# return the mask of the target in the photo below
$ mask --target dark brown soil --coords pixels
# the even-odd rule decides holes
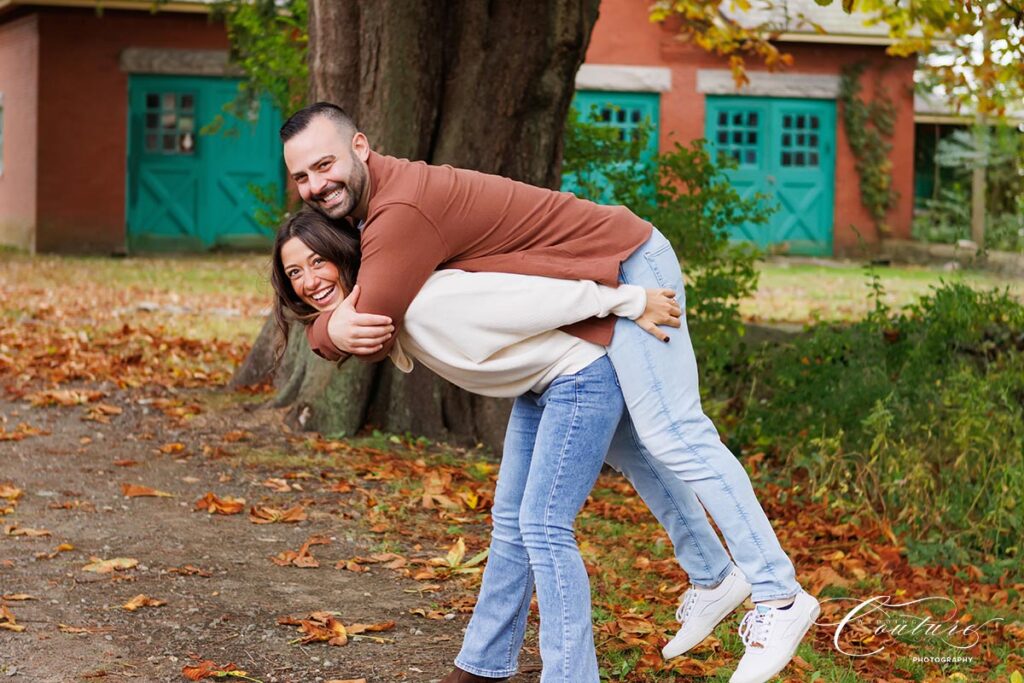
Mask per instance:
[[[37,600],[5,602],[25,632],[0,631],[0,679],[38,683],[81,681],[184,681],[182,667],[202,658],[235,665],[262,682],[311,682],[364,678],[368,681],[436,681],[449,672],[469,616],[460,613],[447,620],[431,620],[409,613],[413,608],[427,608],[465,589],[446,585],[438,595],[419,592],[423,584],[377,565],[363,574],[334,569],[335,561],[376,552],[381,541],[344,516],[344,497],[315,491],[281,494],[264,487],[261,482],[288,469],[263,460],[259,464],[202,450],[231,430],[244,430],[262,445],[277,444],[284,454],[293,447],[276,411],[232,400],[185,423],[138,399],[142,394],[121,391],[103,399],[124,410],[107,424],[83,420],[90,406],[32,408],[21,402],[0,401],[0,419],[9,432],[21,421],[51,432],[19,441],[0,441],[0,479],[25,491],[13,512],[0,518],[0,525],[50,530],[51,537],[0,536],[0,594],[29,593]],[[357,641],[341,647],[318,643],[298,646],[296,627],[277,625],[278,616],[301,616],[313,610],[335,611],[342,623],[396,621],[387,644]],[[193,511],[193,504],[207,492],[245,498],[248,504],[287,506],[302,497],[310,519],[298,524],[252,524],[246,513],[228,516]],[[333,543],[313,547],[319,568],[279,567],[268,558],[286,550],[295,550],[311,535],[328,535]],[[136,569],[104,575],[82,571],[91,558],[130,557],[140,561]],[[516,683],[537,680],[535,640],[531,630],[521,672]],[[173,493],[173,498],[125,498],[121,484],[134,483]],[[139,593],[168,602],[165,606],[126,611],[120,606]],[[158,447],[175,441],[186,445],[180,454],[161,454]],[[208,577],[170,572],[187,564],[210,573]],[[47,557],[60,543],[71,543],[75,549]],[[81,634],[62,632],[60,625],[90,630]],[[136,466],[116,466],[118,460],[136,460]]]

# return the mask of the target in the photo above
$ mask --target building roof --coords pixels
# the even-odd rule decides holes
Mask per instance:
[[[971,125],[975,120],[975,108],[967,106],[961,107],[959,111],[951,98],[936,92],[929,93],[914,93],[914,121],[919,123],[954,124]],[[1005,122],[1017,125],[1024,123],[1024,108],[1008,108],[1005,114]]]
[[[848,14],[843,10],[841,0],[834,0],[827,6],[820,5],[814,0],[776,0],[769,10],[755,3],[748,11],[723,8],[727,15],[736,19],[744,26],[764,26],[779,33],[777,40],[782,41],[874,45],[888,45],[893,43],[887,23],[872,21],[874,15],[854,10]]]

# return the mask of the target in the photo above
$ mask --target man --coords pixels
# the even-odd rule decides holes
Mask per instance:
[[[685,291],[678,260],[667,240],[649,224],[622,207],[605,206],[487,174],[396,159],[372,152],[368,140],[338,106],[319,102],[294,114],[281,128],[285,162],[301,196],[308,206],[335,219],[348,218],[360,229],[362,254],[357,287],[334,314],[322,316],[308,330],[315,352],[334,361],[353,355],[372,362],[386,357],[406,308],[430,274],[439,267],[505,272],[594,281],[611,286],[623,283]],[[679,560],[693,582],[677,613],[682,627],[663,652],[666,657],[679,656],[700,642],[752,592],[756,608],[745,616],[739,631],[747,649],[731,681],[737,683],[767,682],[787,664],[820,610],[817,601],[802,590],[741,465],[722,442],[700,405],[695,358],[685,324],[677,330],[658,331],[660,341],[630,322],[604,318],[571,325],[564,330],[607,347],[631,418],[616,441],[631,454],[616,461],[671,535]],[[469,637],[447,682],[501,680],[515,672],[514,645],[496,622],[491,633]],[[701,509],[701,503],[718,525],[740,570],[733,565]],[[467,648],[470,640],[487,647]]]

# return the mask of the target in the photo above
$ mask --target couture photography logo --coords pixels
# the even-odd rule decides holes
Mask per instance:
[[[829,610],[839,620],[828,622],[823,620],[816,622],[819,627],[834,628],[833,645],[838,652],[850,657],[861,658],[879,655],[897,643],[908,645],[916,652],[910,657],[917,662],[945,664],[969,663],[975,658],[967,652],[980,642],[988,630],[999,628],[1002,617],[979,620],[962,611],[952,598],[941,596],[933,596],[914,599],[905,599],[887,595],[877,595],[866,599],[852,598],[822,598],[823,607],[826,603],[841,603],[840,610]]]

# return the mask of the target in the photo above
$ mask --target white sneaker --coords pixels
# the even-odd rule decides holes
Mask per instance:
[[[802,590],[788,609],[781,609],[759,604],[744,616],[739,629],[739,634],[746,647],[745,653],[729,683],[764,683],[780,672],[792,659],[800,642],[820,613],[820,606],[817,600]]]
[[[668,644],[662,650],[663,658],[669,659],[682,655],[704,640],[714,629],[717,624],[740,605],[751,592],[751,587],[740,570],[735,567],[717,587],[711,589],[691,588],[687,590],[676,613],[676,618],[681,624],[681,628]]]

